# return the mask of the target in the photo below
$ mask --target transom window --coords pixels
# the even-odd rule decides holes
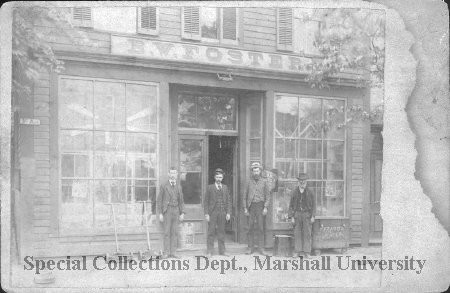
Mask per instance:
[[[62,77],[59,81],[59,126],[61,197],[60,222],[60,232],[82,231],[112,227],[111,203],[115,204],[116,219],[119,226],[134,226],[143,224],[143,202],[154,201],[156,195],[157,175],[158,134],[157,119],[158,87],[154,84],[123,81]],[[154,208],[146,204],[147,212]]]
[[[308,186],[315,195],[318,216],[344,216],[345,210],[345,143],[346,131],[343,126],[345,121],[345,100],[291,95],[277,95],[275,103],[276,112],[274,133],[275,141],[275,163],[282,183],[281,192],[287,193],[295,187],[297,183],[296,175],[302,172],[307,173],[309,179]]]
[[[178,127],[183,128],[214,129],[221,130],[236,130],[236,101],[235,97],[216,95],[192,94],[188,93],[183,93],[178,96]]]

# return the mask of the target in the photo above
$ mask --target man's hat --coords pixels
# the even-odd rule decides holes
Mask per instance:
[[[224,172],[221,168],[217,168],[215,171],[215,174],[222,174],[223,176]]]
[[[306,173],[299,173],[297,177],[298,180],[308,180],[308,177]]]
[[[260,163],[258,162],[254,162],[253,164],[252,162],[250,169],[253,170],[255,168],[259,168],[260,170],[264,170],[263,169]]]

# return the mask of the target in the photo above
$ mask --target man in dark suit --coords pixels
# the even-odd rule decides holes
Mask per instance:
[[[207,186],[207,187],[204,199],[204,207],[205,219],[208,223],[207,248],[207,252],[208,256],[212,256],[214,247],[214,239],[217,233],[219,255],[225,255],[225,223],[230,220],[231,208],[231,200],[228,187],[224,184],[222,184],[223,177],[224,177],[222,169],[219,168],[215,170],[215,183]]]
[[[169,180],[165,182],[161,185],[157,201],[156,207],[160,222],[163,223],[164,229],[164,254],[168,257],[178,258],[175,254],[177,246],[178,227],[179,221],[183,221],[185,212],[184,207],[184,200],[180,184],[178,184],[177,179],[178,171],[172,166],[169,171]]]
[[[298,186],[292,191],[288,214],[294,225],[294,238],[295,246],[294,257],[300,256],[304,254],[307,259],[311,252],[311,244],[312,224],[315,220],[315,199],[313,193],[306,188],[308,176],[304,173],[300,173],[298,177]]]
[[[245,254],[251,254],[257,251],[260,255],[265,255],[263,250],[264,242],[264,217],[267,213],[270,200],[270,189],[267,181],[261,177],[262,166],[257,162],[251,164],[252,176],[247,185],[243,197],[243,202],[244,212],[247,217],[249,217],[249,229],[248,233],[249,251]]]

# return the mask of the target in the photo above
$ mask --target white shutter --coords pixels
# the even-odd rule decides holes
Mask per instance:
[[[137,16],[137,32],[140,33],[154,35],[158,35],[159,33],[159,14],[158,7],[150,6],[146,6],[148,7],[138,7]]]
[[[223,43],[237,44],[238,26],[238,12],[237,8],[232,8],[234,7],[225,8],[225,7],[221,9],[221,22],[222,26],[221,31],[221,36]]]
[[[73,15],[73,23],[75,26],[86,27],[92,27],[92,11],[91,7],[75,7],[72,9]]]
[[[293,17],[292,8],[278,8],[277,11],[277,50],[293,51]]]
[[[199,40],[200,40],[200,7],[182,7],[182,38],[188,39]]]

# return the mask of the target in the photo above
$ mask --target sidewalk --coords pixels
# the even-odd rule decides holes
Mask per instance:
[[[97,259],[98,268],[106,267],[102,270],[97,270],[93,265],[94,257],[88,257],[86,270],[53,270],[52,273],[55,278],[55,283],[43,285],[34,284],[35,270],[24,270],[24,265],[14,265],[12,269],[12,283],[14,287],[43,288],[47,287],[58,288],[115,288],[176,287],[187,289],[194,287],[208,288],[206,287],[261,288],[325,287],[379,287],[381,276],[380,270],[366,270],[356,271],[339,269],[337,263],[339,257],[345,261],[347,256],[351,259],[360,259],[364,256],[368,259],[381,259],[381,246],[361,248],[363,247],[350,248],[343,256],[332,250],[322,252],[321,256],[312,256],[309,260],[310,270],[292,269],[289,265],[287,270],[280,270],[271,264],[271,270],[266,270],[265,257],[259,256],[259,263],[255,259],[255,255],[214,256],[210,259],[189,255],[183,257],[179,260],[171,259],[166,260],[166,266],[170,264],[176,270],[163,270],[161,261],[159,270],[143,269],[111,270],[107,268],[103,259]],[[312,269],[314,263],[323,263],[328,255],[331,262],[330,270]],[[271,263],[288,263],[298,259],[283,257],[269,257]],[[220,266],[226,267],[227,263],[231,267],[222,274]],[[231,270],[233,258],[237,269]],[[210,265],[204,270],[206,262]],[[37,276],[42,276],[46,269]],[[263,268],[258,269],[260,263]],[[218,268],[213,270],[213,266]]]

